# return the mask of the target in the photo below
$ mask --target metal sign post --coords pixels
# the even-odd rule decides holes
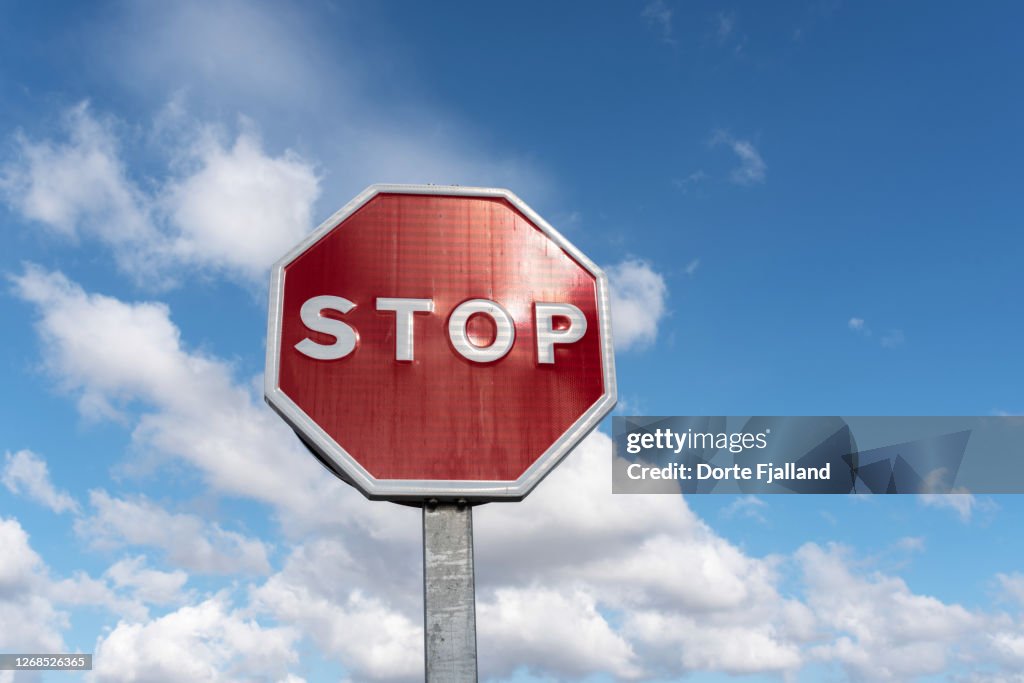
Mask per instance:
[[[423,507],[425,665],[427,682],[436,683],[477,683],[477,664],[472,512],[472,507],[464,503],[455,504],[428,502]]]

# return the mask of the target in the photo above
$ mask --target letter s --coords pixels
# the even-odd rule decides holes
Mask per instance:
[[[336,337],[333,344],[321,344],[306,337],[294,347],[301,353],[316,360],[335,360],[345,357],[354,350],[357,340],[356,332],[351,326],[339,320],[321,315],[324,309],[336,310],[344,314],[354,308],[355,304],[341,297],[326,295],[311,297],[300,308],[300,316],[303,323],[308,329]]]

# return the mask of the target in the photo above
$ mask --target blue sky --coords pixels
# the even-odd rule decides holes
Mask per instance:
[[[1024,325],[1020,159],[1024,156],[1021,9],[1012,3],[687,3],[658,0],[602,4],[328,3],[19,3],[0,9],[0,204],[4,394],[0,440],[0,651],[95,651],[94,680],[415,680],[422,675],[419,531],[416,511],[366,500],[323,473],[260,398],[268,267],[304,234],[371,182],[508,186],[609,272],[613,287],[621,413],[658,415],[1020,414]],[[1023,506],[1016,497],[897,498],[612,496],[606,472],[611,442],[600,432],[583,444],[526,502],[477,510],[480,662],[487,680],[892,680],[1019,681],[1024,662],[1024,558],[1018,538]],[[169,658],[191,649],[191,670],[175,669]]]

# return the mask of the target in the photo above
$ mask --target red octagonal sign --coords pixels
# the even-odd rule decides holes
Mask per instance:
[[[504,189],[379,185],[370,187],[324,223],[274,266],[271,281],[265,398],[330,470],[372,499],[418,500],[429,499],[520,500],[614,407],[616,393],[607,283],[604,273],[515,195]]]

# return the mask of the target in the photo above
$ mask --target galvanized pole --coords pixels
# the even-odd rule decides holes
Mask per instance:
[[[423,505],[425,664],[428,683],[477,683],[477,666],[472,517],[472,507],[464,503],[455,504],[428,502]]]

